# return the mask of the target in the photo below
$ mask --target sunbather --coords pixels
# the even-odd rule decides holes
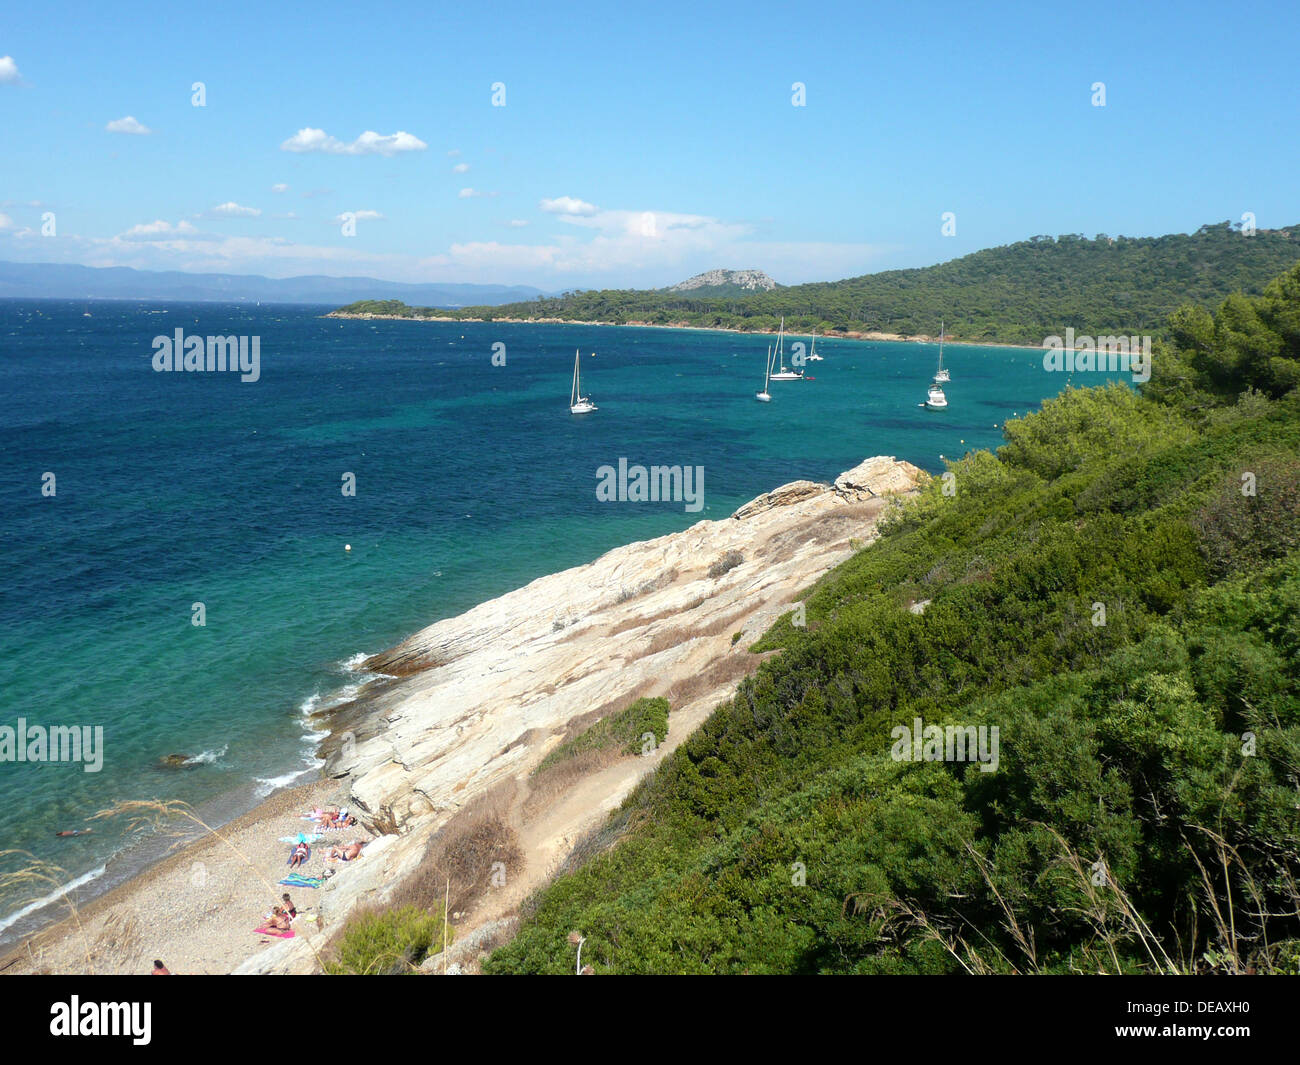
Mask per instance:
[[[364,844],[360,841],[355,841],[342,846],[331,847],[325,856],[326,860],[340,860],[345,862],[353,860],[360,855]]]
[[[310,847],[304,842],[300,842],[292,848],[288,864],[292,868],[297,868],[306,862],[310,857]]]

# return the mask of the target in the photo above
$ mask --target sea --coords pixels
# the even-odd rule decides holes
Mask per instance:
[[[0,300],[0,893],[0,946],[60,915],[63,888],[84,901],[138,872],[171,846],[157,827],[110,811],[134,800],[184,801],[214,825],[241,815],[274,790],[310,779],[319,767],[309,713],[350,699],[368,679],[360,663],[417,630],[547,574],[590,561],[613,547],[729,516],[740,504],[793,479],[827,480],[874,454],[896,455],[934,473],[970,449],[998,447],[1005,421],[1033,410],[1068,384],[1091,385],[1124,375],[1046,373],[1041,350],[947,345],[947,411],[920,407],[939,358],[937,344],[820,339],[805,381],[772,383],[770,403],[757,403],[770,337],[717,331],[580,325],[342,320],[325,317],[328,307],[78,300]],[[703,503],[598,499],[602,468],[620,463],[701,469]],[[154,366],[179,329],[182,337],[241,337],[258,355],[257,373],[161,371]],[[76,760],[17,761],[19,728],[74,729],[89,742]],[[596,412],[574,417],[568,409],[575,351]],[[786,336],[787,365],[802,340]]]

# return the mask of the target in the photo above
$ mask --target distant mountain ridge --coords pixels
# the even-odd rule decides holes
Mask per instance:
[[[273,280],[264,276],[174,271],[143,271],[125,267],[100,268],[69,264],[0,261],[0,298],[130,299],[176,301],[270,302],[333,305],[343,301],[398,297],[428,306],[447,309],[475,305],[493,305],[537,298],[544,293],[535,287],[480,284],[400,283],[365,277],[332,277],[314,274]]]
[[[714,269],[697,275],[663,290],[669,292],[694,292],[698,294],[730,294],[741,292],[770,291],[779,287],[773,279],[762,271],[749,269],[742,270]]]

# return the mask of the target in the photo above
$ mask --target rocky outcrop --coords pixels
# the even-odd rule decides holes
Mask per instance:
[[[770,291],[778,287],[776,282],[762,271],[749,269],[740,270],[714,269],[694,276],[684,281],[669,287],[666,291],[680,292],[719,288],[736,288],[748,291]]]
[[[438,622],[369,661],[367,669],[398,675],[363,712],[332,723],[336,733],[326,749],[328,774],[349,779],[352,805],[364,822],[394,837],[381,851],[347,867],[322,893],[322,908],[336,923],[352,904],[390,889],[394,877],[417,861],[429,837],[466,803],[510,778],[524,779],[563,737],[570,721],[595,711],[612,711],[643,695],[666,695],[672,705],[668,742],[653,758],[637,759],[637,773],[647,772],[709,714],[762,659],[747,649],[826,571],[875,538],[875,526],[889,495],[912,491],[928,475],[907,463],[884,457],[868,460],[827,484],[799,480],[759,497],[726,519],[702,521],[681,532],[614,549],[589,564],[545,577],[458,616]],[[306,964],[288,940],[264,966]],[[634,781],[612,774],[620,795],[593,797],[591,817],[622,795]],[[545,853],[561,857],[569,833],[557,825],[557,842]],[[347,897],[329,898],[347,880]]]

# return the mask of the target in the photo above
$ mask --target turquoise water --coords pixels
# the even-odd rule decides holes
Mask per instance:
[[[591,560],[611,547],[727,516],[742,502],[793,478],[827,479],[873,454],[893,454],[932,471],[969,449],[1000,444],[1000,423],[1065,387],[1064,376],[1043,372],[1041,351],[948,346],[950,408],[941,414],[920,409],[938,351],[931,345],[821,340],[811,382],[773,383],[771,404],[758,404],[767,339],[726,333],[611,327],[343,321],[322,318],[323,308],[0,300],[0,484],[6,569],[0,605],[0,724],[103,726],[105,762],[97,774],[70,764],[0,763],[0,807],[6,812],[6,841],[81,878],[142,844],[114,822],[98,823],[90,837],[54,838],[117,801],[136,798],[182,799],[230,815],[315,765],[303,709],[336,699],[365,679],[348,666],[419,628],[548,573]],[[154,373],[152,340],[179,327],[188,333],[260,336],[261,379],[243,384],[235,374]],[[595,470],[622,457],[636,463],[704,467],[705,508],[688,514],[681,503],[599,503]],[[567,412],[574,347],[583,350],[584,389],[601,409],[581,418]],[[31,901],[31,891],[0,896],[0,923]],[[159,759],[184,753],[193,764],[164,770]],[[344,472],[357,475],[355,499],[340,492]],[[46,471],[57,475],[55,497],[40,494]],[[506,366],[491,365],[496,342],[506,345]],[[195,602],[206,608],[206,626],[190,624]]]

